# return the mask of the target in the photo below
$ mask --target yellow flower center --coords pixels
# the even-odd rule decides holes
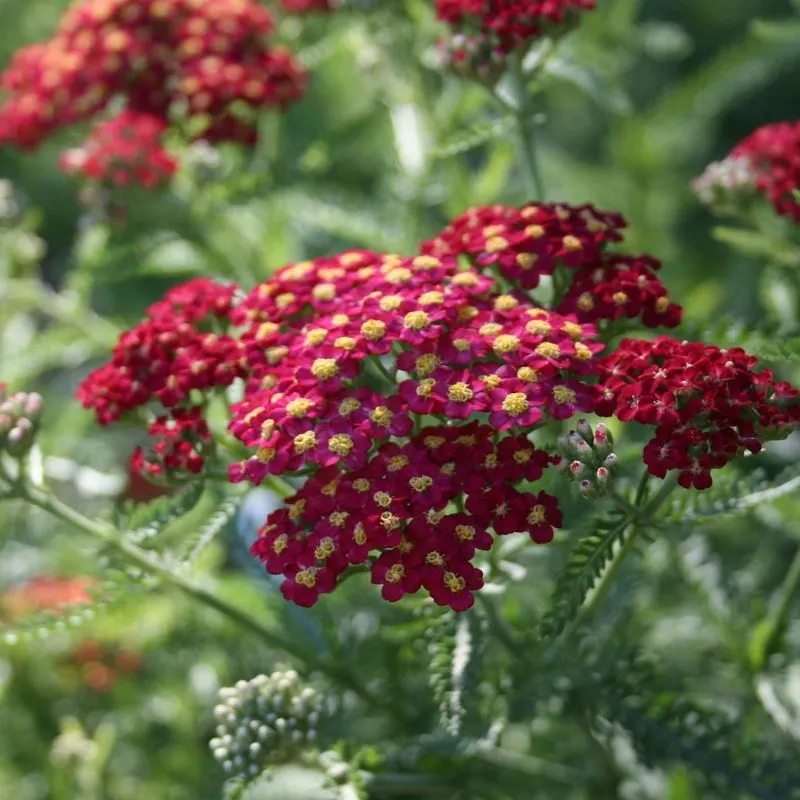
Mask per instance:
[[[297,398],[287,403],[286,410],[289,415],[296,418],[301,418],[305,416],[309,410],[313,408],[314,404],[311,400],[304,398]]]
[[[509,245],[508,240],[500,236],[494,236],[487,239],[485,246],[486,252],[491,253],[496,253],[508,249]]]
[[[405,575],[405,567],[401,564],[393,564],[387,571],[385,578],[385,580],[391,583],[397,583],[401,581]]]
[[[386,275],[387,282],[396,285],[407,283],[413,279],[413,273],[407,268],[398,267],[390,270]]]
[[[484,227],[481,232],[484,237],[488,239],[499,235],[505,230],[505,226],[500,224],[497,224]]]
[[[333,316],[331,320],[332,324],[340,327],[346,325],[350,322],[350,317],[345,314],[340,313]]]
[[[311,368],[312,375],[319,380],[328,380],[334,378],[339,372],[339,368],[335,360],[328,358],[318,358],[312,363]]]
[[[618,291],[613,294],[612,297],[613,300],[616,305],[621,306],[628,302],[629,297],[626,293],[622,291]]]
[[[279,555],[287,549],[289,545],[289,537],[284,533],[276,537],[276,538],[272,544],[272,549],[275,554]]]
[[[371,487],[370,481],[364,478],[359,478],[354,480],[352,485],[354,490],[360,493],[363,493],[369,491]]]
[[[324,560],[330,557],[336,550],[336,545],[334,541],[331,537],[323,537],[317,546],[314,551],[314,555],[317,560]]]
[[[546,358],[556,358],[561,355],[561,352],[559,346],[550,342],[542,342],[536,347],[534,351],[536,354]]]
[[[423,330],[431,324],[430,316],[424,311],[419,310],[417,311],[408,312],[404,317],[403,323],[404,327],[417,331]]]
[[[508,311],[517,307],[519,303],[517,299],[510,295],[499,295],[494,302],[494,308],[499,311]]]
[[[524,233],[530,238],[537,239],[542,238],[545,234],[545,228],[540,225],[535,224],[526,226]]]
[[[373,495],[373,499],[377,505],[383,508],[387,508],[391,505],[392,501],[392,496],[385,492],[379,491]]]
[[[470,541],[474,539],[476,534],[476,529],[470,525],[459,524],[455,526],[454,532],[457,538],[462,541]]]
[[[656,300],[655,307],[656,312],[662,314],[666,312],[669,306],[669,299],[665,296],[661,296]]]
[[[589,347],[581,342],[575,342],[575,351],[576,357],[580,360],[588,360],[592,358],[592,353]]]
[[[479,328],[479,335],[486,337],[491,336],[495,336],[501,333],[502,329],[502,325],[498,323],[486,323]]]
[[[462,591],[466,588],[466,583],[463,577],[459,576],[452,572],[448,571],[444,573],[443,579],[444,585],[452,592],[457,593]]]
[[[401,296],[396,295],[388,295],[379,300],[379,307],[384,311],[393,311],[400,307],[403,301]]]
[[[423,440],[424,445],[429,449],[434,450],[443,445],[446,441],[444,437],[432,435],[427,435]]]
[[[426,491],[433,483],[433,479],[428,476],[417,476],[419,477],[414,477],[409,480],[409,484],[413,490],[420,493]]]
[[[442,292],[438,291],[430,291],[423,294],[419,299],[419,305],[439,305],[444,303],[444,296]]]
[[[339,406],[338,412],[340,416],[345,417],[357,410],[361,407],[361,402],[355,398],[346,398],[342,400]]]
[[[420,270],[425,271],[437,268],[437,267],[442,266],[440,260],[430,255],[418,255],[412,261],[412,266]]]
[[[334,342],[334,346],[340,349],[347,351],[351,351],[357,346],[357,341],[353,337],[343,336],[337,338]]]
[[[334,285],[329,283],[322,283],[315,286],[312,291],[313,298],[320,301],[332,301],[336,296],[336,290]]]
[[[417,373],[423,376],[429,376],[440,365],[441,360],[437,355],[430,353],[423,355],[416,359],[415,365],[415,369]]]
[[[380,516],[380,524],[388,531],[397,529],[401,523],[400,519],[395,515],[388,511],[384,511]]]
[[[537,260],[537,256],[535,254],[527,253],[519,253],[516,257],[517,264],[524,270],[529,270],[534,266]]]
[[[582,244],[580,240],[576,236],[568,235],[562,238],[562,242],[565,249],[569,252],[576,252],[582,248]]]
[[[348,434],[337,434],[332,436],[328,442],[328,449],[335,454],[344,457],[350,454],[353,449],[354,445],[353,439]]]
[[[275,423],[273,419],[268,419],[263,422],[261,426],[260,433],[262,439],[266,440],[270,439],[274,432],[275,428]]]
[[[496,453],[490,453],[485,457],[484,462],[484,466],[487,468],[492,469],[496,468],[498,463],[498,458]]]
[[[335,511],[330,514],[328,518],[330,523],[335,527],[343,527],[345,524],[349,516],[349,513],[344,511]]]
[[[515,452],[513,456],[514,461],[518,464],[523,465],[529,463],[532,456],[533,451],[529,449],[520,449]]]
[[[564,404],[573,403],[576,398],[576,392],[568,387],[559,385],[553,388],[553,398],[557,404]]]
[[[317,584],[316,572],[316,568],[309,568],[299,571],[294,579],[296,583],[308,588],[312,588]]]
[[[515,335],[505,334],[497,337],[494,341],[492,347],[495,352],[502,354],[514,352],[519,349],[520,341]]]
[[[370,414],[370,419],[381,427],[390,427],[393,417],[393,413],[387,406],[377,406]]]
[[[503,401],[502,408],[509,416],[516,417],[526,412],[529,408],[529,402],[526,395],[521,392],[515,392],[508,395]]]
[[[305,340],[305,345],[310,345],[317,346],[323,343],[328,335],[328,331],[321,329],[313,329],[307,332]]]
[[[353,533],[353,539],[356,544],[362,546],[366,543],[367,539],[366,532],[362,522],[358,522],[355,527]]]
[[[519,380],[528,383],[536,382],[538,375],[537,371],[530,367],[524,366],[517,369],[517,376]]]
[[[275,304],[279,309],[283,309],[287,307],[293,303],[295,299],[295,295],[290,292],[286,293],[279,294],[275,299]]]
[[[455,473],[456,465],[454,462],[448,462],[440,467],[440,472],[446,475],[451,476]]]
[[[539,319],[529,321],[526,325],[526,331],[532,335],[546,335],[551,332],[552,328],[549,322]]]
[[[590,311],[594,306],[594,302],[592,297],[590,293],[584,292],[578,297],[577,304],[580,309],[584,311]]]
[[[299,454],[303,454],[314,449],[317,445],[317,439],[315,433],[312,431],[308,431],[295,436],[293,442],[295,451]]]
[[[323,495],[331,497],[335,495],[337,491],[339,483],[339,479],[334,479],[324,486],[321,491]]]
[[[580,339],[583,333],[581,327],[579,324],[571,322],[566,322],[562,324],[561,330],[568,335],[574,340]]]
[[[451,281],[454,285],[465,286],[475,286],[478,282],[478,278],[475,274],[468,272],[463,272],[452,277]]]
[[[467,352],[470,348],[470,344],[468,340],[461,338],[453,340],[453,345],[455,349],[459,352]]]
[[[457,437],[455,441],[459,445],[467,447],[475,447],[477,444],[477,437],[472,434],[465,434]]]
[[[390,472],[396,472],[401,470],[409,464],[409,459],[403,455],[395,455],[390,458],[388,463],[387,470]]]
[[[370,341],[377,341],[383,338],[386,333],[386,326],[383,321],[371,319],[363,323],[360,330],[363,336]]]
[[[305,510],[307,503],[305,499],[302,498],[288,506],[288,511],[290,519],[295,522],[301,519]]]
[[[274,323],[268,322],[263,322],[258,328],[255,335],[257,339],[262,339],[267,338],[275,333],[279,330],[279,326]]]
[[[458,403],[465,403],[470,401],[474,396],[473,390],[465,382],[457,382],[448,388],[448,397],[451,402]]]
[[[256,452],[256,457],[260,463],[265,464],[271,462],[275,457],[277,453],[276,448],[270,447],[259,447]]]
[[[429,378],[424,378],[418,385],[416,389],[416,395],[429,398],[436,383],[435,379]]]
[[[541,505],[535,505],[528,514],[526,519],[527,519],[528,524],[537,525],[546,521],[546,509]]]
[[[437,551],[432,551],[426,555],[425,560],[429,565],[436,566],[440,566],[444,564],[444,559],[441,554]]]

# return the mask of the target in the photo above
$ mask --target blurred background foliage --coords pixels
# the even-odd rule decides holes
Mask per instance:
[[[199,272],[255,282],[283,263],[355,247],[407,251],[470,205],[528,200],[510,124],[482,89],[435,70],[431,51],[441,31],[426,0],[391,0],[369,9],[282,22],[281,35],[313,71],[310,94],[284,116],[264,118],[262,142],[254,154],[225,149],[220,165],[185,167],[169,197],[127,196],[124,225],[89,220],[75,181],[57,170],[58,152],[81,139],[74,130],[32,153],[0,150],[0,177],[11,180],[27,202],[26,225],[44,239],[43,283],[33,282],[39,259],[20,257],[6,238],[0,242],[0,376],[15,389],[40,390],[48,400],[43,433],[44,469],[73,503],[99,512],[119,502],[135,432],[99,429],[71,398],[78,380],[104,358],[121,327],[134,323],[165,287]],[[626,245],[664,260],[662,278],[693,324],[727,316],[745,325],[770,321],[781,330],[797,329],[797,270],[734,251],[711,235],[716,222],[691,193],[690,180],[761,124],[800,117],[800,39],[785,35],[788,27],[753,24],[791,18],[788,0],[601,0],[551,60],[538,97],[537,137],[547,198],[621,211],[631,222]],[[113,590],[109,608],[73,614],[75,624],[41,637],[37,625],[0,654],[0,794],[16,800],[219,798],[224,776],[207,752],[217,688],[272,668],[283,659],[216,615],[170,592],[152,593],[128,577]],[[754,733],[767,723],[800,737],[800,626],[794,617],[772,659],[754,676],[746,645],[771,606],[800,538],[797,492],[772,509],[755,502],[743,515],[698,527],[691,515],[677,533],[652,544],[638,568],[626,572],[600,616],[602,631],[623,623],[682,691],[737,709]],[[358,578],[311,613],[285,606],[245,551],[271,497],[252,494],[237,517],[238,499],[226,508],[220,532],[191,567],[211,585],[311,650],[324,651],[374,683],[397,714],[388,720],[352,710],[340,734],[355,742],[388,741],[381,755],[401,774],[405,764],[403,717],[424,728],[437,712],[424,665],[434,658],[423,635],[432,625],[411,602],[389,607]],[[493,754],[500,777],[487,778],[481,758],[444,761],[433,742],[413,757],[446,781],[438,796],[471,798],[488,796],[536,798],[669,798],[673,800],[743,796],[753,787],[714,791],[682,765],[649,770],[617,729],[567,728],[565,705],[585,702],[544,676],[533,707],[525,696],[511,698],[518,712]],[[0,507],[0,589],[42,574],[98,577],[94,554],[77,535],[34,511],[6,503]],[[556,543],[546,552],[518,552],[505,563],[503,614],[518,626],[540,612],[565,545]],[[0,0],[0,65],[21,45],[49,36],[67,0]],[[168,531],[177,553],[198,529],[192,515]],[[494,651],[487,653],[486,704],[505,671]],[[423,793],[389,781],[375,796],[432,797],[430,780]],[[774,474],[797,452],[777,448],[759,462]],[[573,535],[592,525],[574,501],[567,514]],[[221,500],[208,491],[195,514],[202,520]]]

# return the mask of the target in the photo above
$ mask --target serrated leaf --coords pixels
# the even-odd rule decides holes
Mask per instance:
[[[159,535],[173,522],[186,514],[196,506],[204,490],[204,481],[197,481],[176,494],[159,498],[148,503],[136,507],[131,511],[125,524],[126,531],[125,536],[132,541],[141,542]]]
[[[239,510],[244,499],[244,495],[224,498],[216,508],[210,517],[184,545],[182,552],[177,557],[178,566],[183,569],[190,568],[221,531],[223,531]]]
[[[512,130],[514,123],[513,116],[509,115],[497,119],[472,125],[469,129],[458,134],[438,147],[433,149],[431,156],[434,160],[443,159],[458,155],[481,146],[495,138],[505,135]]]

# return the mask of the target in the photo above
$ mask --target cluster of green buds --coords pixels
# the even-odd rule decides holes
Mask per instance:
[[[219,693],[220,702],[213,711],[217,721],[216,736],[210,740],[210,748],[215,759],[220,762],[233,784],[241,784],[258,775],[271,765],[287,763],[297,760],[304,751],[317,744],[319,723],[331,712],[325,696],[307,684],[292,670],[280,670],[268,675],[260,675],[248,681],[241,680],[231,687],[223,687]]]
[[[577,422],[577,429],[561,435],[558,440],[558,448],[561,457],[557,465],[562,474],[578,481],[580,490],[584,497],[589,498],[599,497],[606,493],[613,479],[618,460],[613,450],[613,437],[605,423],[598,423],[593,430],[587,420],[582,419]]]
[[[4,451],[13,457],[19,457],[25,455],[33,445],[40,421],[43,408],[43,399],[39,394],[22,392],[7,396],[4,386],[0,385],[0,451]]]

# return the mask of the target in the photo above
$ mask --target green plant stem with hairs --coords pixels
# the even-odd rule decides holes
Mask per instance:
[[[101,520],[89,518],[62,501],[52,493],[31,485],[20,479],[12,479],[13,496],[26,501],[75,527],[114,550],[130,564],[156,576],[192,599],[219,612],[238,625],[256,635],[269,647],[280,650],[298,660],[308,672],[317,671],[325,675],[338,686],[354,693],[370,708],[397,718],[398,713],[391,703],[370,691],[357,680],[353,671],[342,668],[303,649],[290,639],[270,629],[249,613],[171,570],[148,552],[125,539],[115,527]]]

